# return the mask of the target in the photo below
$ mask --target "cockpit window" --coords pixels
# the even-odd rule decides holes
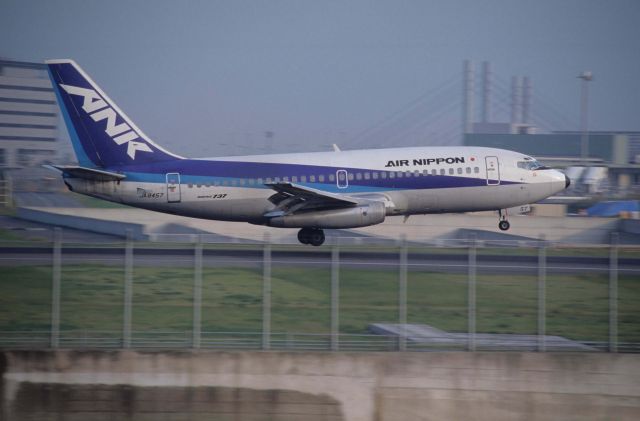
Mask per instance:
[[[540,170],[547,169],[549,168],[545,166],[540,163],[534,159],[530,158],[523,158],[526,160],[522,161],[518,161],[517,164],[518,168],[529,170]]]

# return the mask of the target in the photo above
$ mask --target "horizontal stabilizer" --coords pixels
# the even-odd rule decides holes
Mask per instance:
[[[65,177],[79,178],[96,181],[115,181],[124,179],[125,175],[107,171],[78,166],[62,165],[45,165],[46,168],[53,169],[62,172]]]

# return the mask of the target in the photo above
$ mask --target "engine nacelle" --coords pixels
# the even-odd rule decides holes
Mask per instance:
[[[311,228],[328,229],[351,228],[368,226],[382,223],[385,219],[385,205],[381,202],[373,202],[348,208],[302,212],[298,214],[275,217],[269,220],[268,225],[275,227],[288,228]]]

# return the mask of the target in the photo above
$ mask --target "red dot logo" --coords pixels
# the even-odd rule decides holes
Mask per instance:
[[[471,161],[475,161],[475,157],[471,157],[470,159]]]

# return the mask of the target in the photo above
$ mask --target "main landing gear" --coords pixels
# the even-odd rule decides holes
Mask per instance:
[[[504,210],[498,210],[499,214],[499,222],[498,226],[500,230],[505,231],[509,230],[510,226],[510,224],[507,220],[507,211],[506,209]]]
[[[323,244],[325,240],[325,236],[323,230],[319,229],[309,228],[302,228],[298,233],[298,240],[303,244],[310,244],[314,246],[319,246]]]

